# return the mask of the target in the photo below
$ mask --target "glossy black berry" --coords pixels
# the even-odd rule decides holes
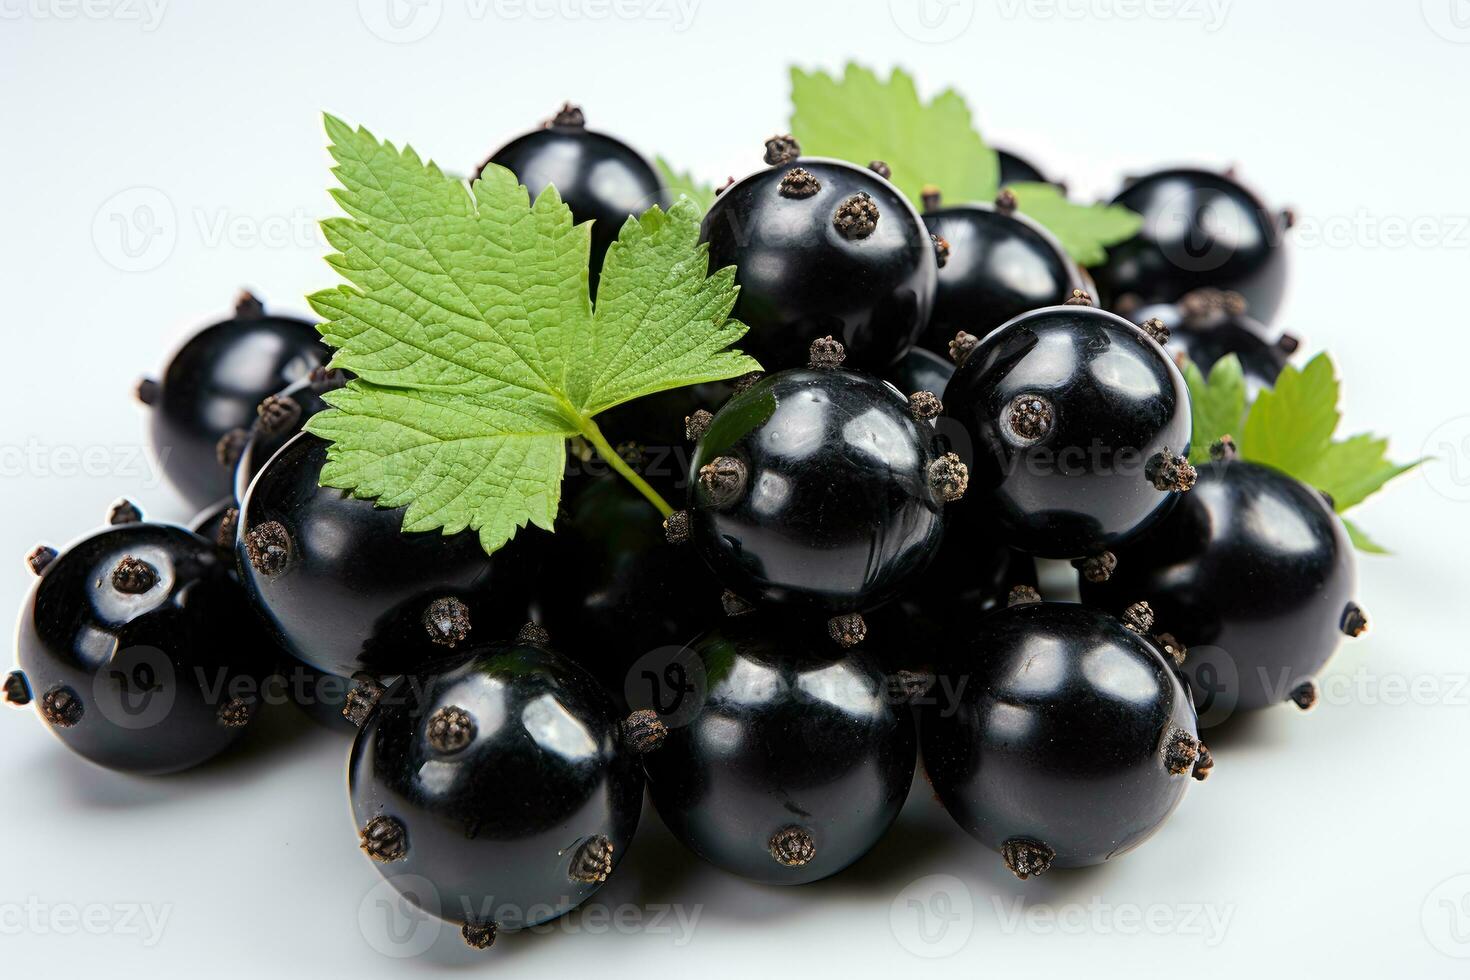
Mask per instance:
[[[802,884],[837,873],[867,853],[893,823],[909,790],[915,764],[915,737],[910,708],[887,697],[885,679],[875,659],[859,648],[841,655],[818,633],[756,613],[730,621],[696,641],[677,658],[685,685],[663,691],[653,707],[666,722],[668,732],[661,745],[644,756],[652,799],[669,830],[697,854],[727,871],[758,881],[779,884]]]
[[[983,527],[970,526],[974,518],[959,507],[946,515],[946,533],[933,562],[892,600],[866,615],[875,638],[874,648],[888,672],[932,670],[946,651],[951,638],[986,612],[1005,605],[1012,587],[1037,585],[1036,565],[1031,557],[998,544]]]
[[[510,931],[540,924],[572,909],[596,891],[626,853],[639,820],[644,780],[635,752],[624,739],[622,720],[597,682],[566,658],[533,645],[475,645],[463,663],[439,675],[399,681],[384,692],[355,742],[349,765],[349,790],[361,848],[389,882],[405,882],[404,897],[422,903],[422,888],[408,888],[418,875],[432,883],[437,902],[424,910],[470,928],[465,938],[480,948],[485,930]]]
[[[930,391],[942,399],[946,387],[955,370],[955,364],[946,356],[942,356],[924,348],[915,345],[901,360],[884,371],[881,375],[902,392]]]
[[[794,163],[782,163],[749,176],[722,192],[703,221],[702,240],[709,243],[710,269],[734,265],[741,291],[732,315],[750,328],[739,346],[772,371],[804,365],[813,339],[830,333],[845,346],[852,364],[876,370],[896,362],[909,348],[928,318],[934,299],[936,273],[935,246],[912,206],[894,186],[867,168],[833,160],[804,158]]]
[[[6,686],[8,700],[19,705],[34,700],[44,721],[70,750],[103,767],[142,774],[161,774],[195,767],[226,749],[244,732],[260,700],[262,684],[275,668],[273,649],[222,556],[210,543],[182,528],[133,520],[101,530],[71,547],[48,564],[23,605],[17,637],[19,669]]]
[[[920,731],[926,769],[938,797],[963,829],[999,854],[1019,878],[1031,877],[1051,869],[1099,864],[1135,848],[1155,832],[1183,798],[1200,755],[1195,711],[1180,681],[1152,643],[1105,612],[1074,604],[1027,602],[996,611],[970,625],[935,691],[946,692],[920,708]]]
[[[311,418],[328,407],[323,396],[345,385],[347,377],[343,372],[319,369],[282,390],[265,398],[257,407],[255,418],[247,430],[235,465],[233,491],[236,502],[244,499],[250,483],[275,453],[300,431]]]
[[[348,691],[355,685],[351,679],[321,672],[292,657],[260,626],[258,613],[252,608],[249,612],[251,626],[260,634],[263,647],[267,647],[278,674],[275,680],[285,698],[318,724],[340,733],[356,733],[357,728],[342,716]],[[232,577],[239,578],[235,558],[239,511],[235,498],[228,498],[200,513],[188,524],[191,530],[216,546],[221,553]]]
[[[1083,597],[1111,609],[1142,598],[1154,609],[1158,629],[1168,633],[1187,649],[1183,666],[1204,721],[1215,724],[1237,710],[1256,709],[1292,699],[1294,690],[1318,674],[1345,634],[1354,636],[1366,627],[1366,617],[1354,602],[1356,582],[1353,553],[1340,521],[1317,491],[1268,467],[1235,459],[1200,465],[1198,482],[1166,518],[1142,537],[1119,548],[1117,572],[1105,583],[1083,583]]]
[[[996,542],[1047,558],[1085,558],[1110,550],[1164,515],[1193,472],[1185,461],[1191,433],[1190,404],[1182,376],[1165,351],[1140,328],[1115,315],[1082,304],[1042,309],[1017,319],[979,342],[958,368],[945,393],[946,414],[961,428],[940,430],[969,444],[958,448],[973,453],[970,493],[964,506],[976,515],[975,526],[989,531]]]
[[[593,221],[590,282],[594,295],[605,255],[629,215],[639,215],[653,205],[668,207],[667,193],[656,171],[636,150],[612,136],[587,129],[582,111],[568,104],[547,123],[505,144],[476,170],[476,176],[490,163],[510,169],[535,199],[547,186],[553,185],[577,222]]]
[[[1293,336],[1276,332],[1244,313],[1244,302],[1235,294],[1212,290],[1200,290],[1185,297],[1178,303],[1147,305],[1129,312],[1128,317],[1139,324],[1156,319],[1166,327],[1169,333],[1166,349],[1176,361],[1189,360],[1207,374],[1217,361],[1229,355],[1235,355],[1241,364],[1249,398],[1253,399],[1262,389],[1271,387],[1300,343]]]
[[[1034,309],[1063,303],[1075,289],[1090,288],[1078,268],[1049,230],[1015,209],[1014,197],[1004,190],[1000,204],[969,204],[925,210],[924,221],[929,230],[949,244],[949,259],[938,272],[938,284],[932,316],[917,344],[945,356],[949,343],[960,329],[981,337],[1013,318]]]
[[[358,684],[350,678],[324,673],[283,653],[280,658],[280,677],[286,696],[293,705],[318,725],[340,734],[356,734],[360,727],[344,716],[349,694]]]
[[[713,418],[690,463],[690,534],[700,553],[723,584],[746,600],[804,607],[836,614],[859,612],[890,597],[929,562],[942,539],[944,503],[962,492],[969,475],[956,457],[936,454],[932,444],[933,423],[915,420],[908,398],[890,385],[865,374],[832,368],[790,370],[766,377],[732,399]]]
[[[349,677],[359,672],[382,676],[415,671],[454,657],[465,642],[505,634],[525,617],[526,572],[521,551],[513,544],[488,557],[472,530],[446,536],[439,532],[403,533],[403,509],[380,509],[371,501],[353,498],[348,492],[318,485],[328,443],[302,432],[277,453],[254,481],[240,509],[236,554],[246,587],[285,648],[298,659],[326,673]],[[449,616],[434,603],[450,599],[463,603],[465,610]]]
[[[1144,226],[1135,238],[1109,248],[1107,263],[1092,270],[1105,306],[1123,308],[1175,301],[1194,290],[1207,287],[1233,291],[1243,296],[1251,316],[1263,323],[1271,324],[1281,304],[1287,279],[1287,259],[1283,241],[1292,221],[1289,212],[1274,213],[1254,194],[1229,175],[1195,169],[1167,169],[1131,181],[1112,201],[1140,214]]]
[[[1003,187],[1017,183],[1051,183],[1038,168],[1028,160],[1007,150],[995,148],[999,165],[999,185]]]
[[[209,326],[192,337],[174,354],[160,382],[146,381],[138,387],[138,395],[150,408],[150,434],[154,452],[165,475],[191,505],[201,509],[232,493],[233,470],[246,431],[254,423],[260,401],[307,375],[330,358],[313,324],[294,318],[265,315],[259,302],[247,294],[241,299],[234,318]]]
[[[541,621],[558,642],[622,702],[628,684],[640,682],[629,674],[643,657],[667,646],[679,647],[722,619],[719,585],[693,549],[669,544],[653,507],[622,476],[608,475],[597,478],[565,503],[553,534],[526,532],[539,560],[533,599]]]
[[[188,527],[196,534],[215,545],[217,549],[229,556],[226,561],[233,574],[233,559],[239,512],[238,505],[233,497],[228,497],[203,510],[189,521]]]

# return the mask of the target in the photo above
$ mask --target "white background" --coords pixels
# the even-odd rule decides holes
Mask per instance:
[[[569,97],[584,103],[591,123],[716,180],[754,167],[763,137],[785,127],[788,64],[836,69],[848,58],[914,70],[927,93],[952,84],[966,94],[991,141],[1019,149],[1088,198],[1113,192],[1123,175],[1167,162],[1232,163],[1271,200],[1298,209],[1292,290],[1280,322],[1335,355],[1346,383],[1345,430],[1391,433],[1397,457],[1441,456],[1354,515],[1397,555],[1362,560],[1360,594],[1374,628],[1333,660],[1318,711],[1269,710],[1212,742],[1219,764],[1153,842],[1109,867],[1017,883],[993,854],[961,835],[920,784],[892,835],[848,874],[798,891],[758,888],[717,873],[678,848],[650,810],[632,853],[596,901],[622,918],[572,916],[543,936],[505,936],[488,955],[467,951],[450,928],[422,956],[388,938],[377,874],[357,850],[343,791],[344,741],[290,717],[213,767],[148,781],[101,772],[68,755],[28,711],[0,715],[0,956],[8,975],[424,975],[478,967],[501,975],[868,975],[914,969],[952,976],[1233,976],[1309,971],[1332,976],[1463,976],[1470,956],[1470,851],[1462,759],[1470,732],[1465,593],[1470,540],[1470,402],[1462,382],[1470,345],[1470,216],[1464,100],[1470,85],[1470,5],[1460,0],[1215,0],[1021,0],[846,3],[550,0],[399,3],[395,28],[385,0],[358,3],[0,0],[0,227],[5,383],[0,385],[0,605],[17,608],[30,581],[21,559],[38,540],[61,544],[95,525],[112,499],[126,493],[164,519],[188,516],[138,454],[144,419],[128,393],[192,329],[224,314],[243,285],[277,309],[304,311],[303,294],[334,283],[313,225],[331,207],[319,112],[325,108],[463,172]],[[158,232],[124,250],[117,220]],[[155,935],[142,913],[167,917]]]

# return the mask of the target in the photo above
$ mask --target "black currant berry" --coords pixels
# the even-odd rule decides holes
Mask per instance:
[[[983,529],[968,526],[976,518],[959,509],[947,514],[944,538],[933,562],[893,599],[867,615],[876,639],[875,649],[887,671],[932,669],[952,637],[983,613],[1004,605],[1013,586],[1037,586],[1036,566],[1032,557],[994,543]]]
[[[835,160],[804,158],[780,163],[749,176],[723,191],[704,219],[702,240],[709,243],[710,269],[734,265],[741,292],[732,315],[750,328],[739,346],[771,371],[796,367],[806,362],[808,345],[817,337],[830,333],[845,345],[855,365],[876,371],[894,363],[909,349],[931,313],[936,283],[935,244],[911,205],[894,186],[870,169]]]
[[[1354,637],[1366,627],[1366,618],[1354,601],[1356,581],[1353,553],[1341,522],[1319,492],[1266,466],[1224,458],[1201,466],[1197,484],[1164,520],[1142,537],[1118,549],[1118,570],[1107,583],[1082,583],[1083,597],[1110,609],[1141,598],[1155,609],[1159,630],[1168,632],[1186,651],[1184,666],[1203,720],[1214,724],[1237,710],[1251,710],[1294,699],[1295,691],[1314,680],[1345,634]]]
[[[1061,304],[1077,289],[1091,288],[1077,267],[1051,232],[1016,209],[1015,197],[1008,191],[1002,191],[995,205],[971,204],[925,210],[924,221],[931,232],[949,244],[948,259],[938,272],[938,286],[929,325],[918,338],[918,346],[946,355],[949,343],[960,330],[982,337],[1014,317],[1038,308]]]
[[[840,346],[829,339],[812,344],[812,367],[769,375],[731,399],[712,419],[696,447],[690,473],[690,533],[700,553],[723,584],[744,599],[843,614],[859,613],[893,595],[930,562],[942,538],[944,504],[963,495],[968,478],[965,468],[953,454],[937,455],[932,446],[937,399],[920,395],[912,400],[884,381],[840,368]]]
[[[896,364],[885,370],[882,376],[902,392],[928,391],[942,398],[944,392],[956,366],[947,356],[941,356],[924,348],[915,346]]]
[[[138,398],[150,407],[150,433],[154,452],[166,476],[193,507],[203,508],[231,494],[234,465],[243,444],[243,432],[254,422],[260,402],[328,361],[330,354],[313,325],[300,319],[265,315],[259,301],[245,293],[237,304],[235,317],[200,330],[174,354],[160,382],[146,379],[137,386]]]
[[[1206,287],[1232,291],[1244,297],[1251,316],[1264,323],[1271,324],[1281,305],[1287,278],[1287,258],[1283,239],[1292,222],[1290,212],[1271,213],[1258,197],[1230,175],[1195,169],[1166,169],[1130,182],[1112,201],[1138,213],[1144,221],[1140,233],[1132,239],[1109,248],[1107,263],[1092,270],[1106,307],[1128,309],[1152,303],[1170,303],[1195,290]]]
[[[697,854],[727,871],[761,882],[799,885],[835,874],[869,852],[895,820],[909,790],[915,765],[915,736],[910,707],[888,697],[885,678],[874,657],[857,649],[838,656],[820,635],[759,613],[729,621],[676,656],[687,686],[663,693],[651,705],[668,728],[661,745],[644,756],[652,799],[669,830]]]
[[[534,199],[549,185],[553,185],[577,222],[593,221],[590,275],[590,288],[594,296],[605,254],[629,216],[641,214],[651,206],[668,207],[667,193],[656,171],[636,150],[612,136],[587,129],[581,108],[567,104],[547,123],[505,144],[475,171],[476,178],[489,163],[510,169]]]
[[[105,768],[144,774],[161,774],[195,767],[225,750],[244,733],[260,701],[261,685],[274,669],[274,650],[216,548],[183,528],[130,520],[92,534],[48,562],[23,606],[17,641],[21,686],[31,693],[45,722],[70,750]]]
[[[356,734],[359,729],[355,723],[345,716],[350,693],[360,685],[350,678],[324,673],[287,655],[280,657],[280,678],[287,697],[293,705],[318,725],[340,734]]]
[[[1018,183],[1052,183],[1039,169],[1026,159],[1004,149],[995,148],[999,166],[999,183],[1001,187]]]
[[[1181,359],[1192,361],[1205,375],[1220,359],[1233,354],[1240,360],[1247,388],[1247,397],[1252,400],[1263,389],[1273,386],[1282,369],[1299,346],[1299,341],[1290,334],[1276,334],[1263,324],[1245,314],[1244,300],[1237,294],[1205,288],[1188,294],[1177,303],[1146,305],[1128,313],[1129,319],[1141,324],[1157,319],[1168,331],[1167,350],[1178,363]]]
[[[972,488],[965,507],[977,515],[974,526],[990,533],[997,542],[1045,558],[1087,558],[1108,551],[1160,518],[1193,477],[1186,461],[1191,433],[1190,405],[1184,379],[1166,352],[1140,328],[1115,315],[1081,304],[1041,309],[1018,318],[972,347],[945,391],[946,414],[962,427],[973,451]]]
[[[318,369],[279,392],[266,397],[257,407],[255,419],[245,432],[234,473],[233,493],[236,501],[243,500],[250,483],[275,453],[300,431],[313,416],[328,407],[322,396],[343,386],[348,378],[341,371]]]
[[[319,486],[328,443],[303,431],[274,456],[252,484],[241,506],[236,550],[246,587],[284,646],[296,658],[324,672],[348,677],[361,672],[378,676],[415,672],[457,657],[459,649],[478,637],[503,635],[514,622],[525,619],[526,561],[514,543],[487,557],[472,530],[447,536],[437,532],[403,533],[403,509],[382,509],[345,491]]]
[[[1023,602],[985,616],[966,631],[937,691],[955,692],[927,700],[919,713],[925,769],[941,801],[964,830],[999,853],[1016,876],[1024,878],[1055,868],[1096,865],[1129,851],[1150,837],[1180,802],[1191,779],[1205,776],[1194,708],[1175,672],[1148,639],[1108,613],[1075,604]],[[1134,626],[1146,625],[1148,616],[1141,609]]]
[[[231,574],[235,574],[233,558],[238,521],[239,509],[234,497],[230,497],[220,501],[196,515],[188,524],[191,531],[213,544],[228,556],[226,564]]]
[[[342,716],[347,695],[355,683],[350,679],[320,672],[296,659],[280,647],[256,621],[250,625],[260,633],[262,645],[268,648],[286,697],[313,721],[332,730],[355,734],[358,729]],[[235,553],[239,508],[234,498],[229,498],[197,515],[190,523],[190,529],[217,547],[224,555],[230,575],[238,581],[238,570],[235,560]],[[252,620],[259,620],[259,615],[251,608],[250,613]]]
[[[617,475],[600,476],[566,502],[553,534],[534,534],[531,542],[539,563],[533,599],[539,620],[580,663],[622,701],[632,667],[643,657],[663,647],[679,647],[721,620],[720,587],[693,549],[669,545],[653,507],[625,480]]]
[[[596,891],[627,851],[640,817],[644,779],[635,751],[609,698],[593,678],[567,659],[536,645],[474,645],[464,663],[434,677],[402,679],[383,693],[354,744],[349,765],[349,791],[362,849],[389,882],[411,885],[417,876],[432,883],[437,902],[424,910],[466,927],[465,940],[480,947],[487,930],[510,931],[538,925],[573,909]],[[409,901],[422,902],[421,889],[404,889]]]

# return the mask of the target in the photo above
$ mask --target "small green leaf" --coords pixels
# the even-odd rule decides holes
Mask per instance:
[[[1326,353],[1321,353],[1301,369],[1288,365],[1278,378],[1274,388],[1262,390],[1248,413],[1240,451],[1244,459],[1273,467],[1331,496],[1339,515],[1358,504],[1395,477],[1419,465],[1419,461],[1399,465],[1387,459],[1388,440],[1363,433],[1337,442],[1332,439],[1340,417],[1337,409],[1339,392],[1334,366]],[[1344,522],[1355,546],[1365,552],[1386,553],[1350,522]]]
[[[1132,238],[1142,227],[1141,217],[1124,206],[1099,203],[1081,204],[1070,201],[1062,191],[1053,184],[1027,182],[1012,184],[1008,187],[1016,197],[1020,211],[1043,225],[1055,235],[1069,254],[1079,263],[1089,266],[1101,264],[1107,259],[1106,247]]]
[[[595,312],[587,294],[591,223],[577,225],[552,186],[532,201],[511,172],[492,164],[470,187],[417,156],[329,116],[325,118],[340,187],[333,195],[347,215],[323,221],[332,265],[349,283],[310,296],[325,341],[337,349],[332,363],[355,376],[307,426],[331,443],[321,482],[390,507],[406,507],[405,531],[478,531],[484,550],[494,552],[528,522],[551,530],[558,504],[567,436],[601,437],[590,419],[599,412],[640,395],[759,370],[757,362],[728,348],[746,329],[727,317],[737,296],[732,268],[708,276],[708,248],[698,244],[699,214],[690,200],[628,220],[606,255]]]
[[[935,185],[952,201],[993,201],[998,189],[999,165],[996,153],[986,145],[974,127],[964,98],[949,88],[926,103],[920,99],[911,76],[896,67],[886,82],[869,70],[850,62],[840,80],[821,71],[808,73],[796,68],[791,69],[793,112],[790,127],[806,155],[834,157],[863,165],[878,159],[890,166],[892,182],[913,202],[920,202],[924,185]]]
[[[1353,522],[1343,518],[1343,523],[1351,542],[1356,549],[1365,553],[1382,555],[1391,554],[1388,550],[1372,540]]]
[[[655,158],[655,165],[672,200],[676,201],[683,197],[689,199],[699,210],[701,214],[708,211],[716,196],[714,187],[697,180],[691,173],[677,171],[662,155]]]
[[[993,202],[999,189],[999,158],[978,133],[963,97],[948,88],[926,103],[920,99],[911,76],[896,67],[887,81],[855,63],[848,63],[841,79],[823,73],[791,69],[793,110],[791,129],[806,155],[835,157],[862,165],[879,159],[890,167],[892,182],[917,206],[925,186],[938,187],[947,203]],[[1125,207],[1102,204],[1085,205],[1069,202],[1063,192],[1051,184],[1021,183],[1011,185],[1022,211],[1052,231],[1071,257],[1084,265],[1096,265],[1106,260],[1105,247],[1132,238],[1141,226],[1141,218]]]
[[[1195,362],[1185,361],[1183,371],[1190,394],[1192,413],[1192,429],[1190,461],[1197,464],[1210,461],[1209,447],[1224,435],[1239,436],[1246,409],[1246,391],[1242,368],[1237,357],[1232,353],[1213,365],[1207,381]]]
[[[735,377],[760,369],[756,360],[727,348],[745,334],[745,326],[728,318],[736,299],[735,267],[726,267],[708,276],[708,245],[699,244],[700,217],[692,202],[680,201],[667,213],[652,207],[639,218],[629,218],[605,257],[589,343],[581,346],[577,374],[568,392],[581,415],[588,418],[626,401],[668,389]]]
[[[1331,443],[1312,464],[1304,469],[1298,478],[1330,495],[1338,512],[1344,512],[1359,503],[1378,490],[1391,479],[1414,468],[1419,463],[1395,464],[1386,459],[1388,440],[1361,433],[1346,440]]]
[[[1262,390],[1250,408],[1239,444],[1241,455],[1248,459],[1272,466],[1299,479],[1312,468],[1327,449],[1339,420],[1337,407],[1339,391],[1333,365],[1326,353],[1321,353],[1301,369],[1289,364],[1283,369],[1272,389]]]

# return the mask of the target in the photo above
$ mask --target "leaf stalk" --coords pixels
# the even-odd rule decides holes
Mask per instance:
[[[620,475],[631,483],[659,512],[662,517],[666,518],[674,512],[674,508],[620,456],[607,440],[594,420],[590,418],[582,418],[579,423],[579,432],[605,461]]]

